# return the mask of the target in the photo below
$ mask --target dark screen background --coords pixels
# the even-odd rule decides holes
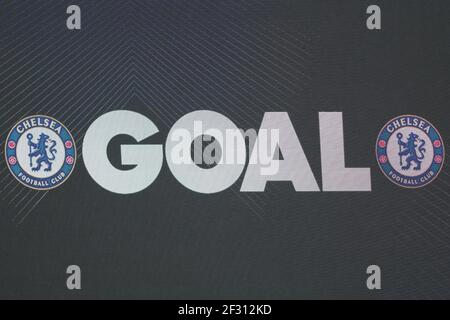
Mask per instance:
[[[445,143],[449,140],[450,32],[448,1],[138,1],[2,1],[0,11],[0,123],[2,146],[0,166],[0,298],[29,298],[284,299],[324,298],[405,299],[450,298],[450,171],[447,163],[434,183],[417,190],[400,188],[387,180],[377,166],[374,151],[377,133],[388,120],[402,114],[415,114],[430,120],[439,130]],[[150,118],[161,131],[149,141],[163,144],[170,127],[183,115],[198,108],[220,111],[243,129],[258,128],[265,111],[288,111],[319,185],[321,181],[318,111],[342,111],[343,115],[347,167],[371,167],[372,192],[297,193],[288,182],[270,182],[264,193],[239,193],[242,178],[228,190],[212,195],[193,193],[175,180],[165,163],[157,180],[144,191],[131,195],[117,195],[103,189],[88,175],[82,160],[82,140],[88,126],[101,114],[118,109],[135,110]],[[3,144],[9,129],[22,117],[43,113],[62,121],[74,135],[80,156],[73,174],[62,186],[49,192],[35,191],[22,186],[11,176],[4,161]],[[77,3],[82,9],[82,31],[69,31],[66,27],[66,7]],[[372,3],[382,7],[382,30],[369,31],[366,27],[366,7]],[[82,271],[82,291],[69,291],[66,287],[66,266],[78,264]],[[382,291],[369,291],[366,287],[366,268],[375,263],[382,269]],[[118,149],[122,139],[115,139],[109,149],[113,164],[120,164]]]

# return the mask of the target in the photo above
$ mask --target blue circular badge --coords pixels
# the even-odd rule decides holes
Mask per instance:
[[[389,180],[400,186],[410,188],[418,188],[426,185],[437,177],[443,165],[445,154],[443,141],[437,129],[428,121],[421,117],[413,115],[402,115],[391,120],[383,127],[378,136],[376,144],[376,151],[377,161],[382,171]]]
[[[11,172],[18,181],[30,188],[40,190],[48,190],[57,187],[67,180],[74,168],[76,160],[76,148],[74,140],[67,128],[57,120],[47,116],[39,115],[34,115],[21,120],[12,128],[7,138],[5,148],[5,155],[7,164]]]

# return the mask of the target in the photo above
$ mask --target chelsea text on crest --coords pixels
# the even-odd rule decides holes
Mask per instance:
[[[47,118],[46,119],[42,119],[38,117],[33,117],[25,120],[18,124],[16,128],[18,133],[22,133],[26,130],[33,127],[46,127],[54,131],[59,134],[61,133],[61,126],[55,121],[51,120]]]

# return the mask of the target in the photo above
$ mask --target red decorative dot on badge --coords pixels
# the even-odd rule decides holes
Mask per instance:
[[[385,148],[386,146],[386,141],[384,140],[379,140],[378,145],[380,148]]]
[[[8,142],[8,146],[10,149],[14,149],[16,147],[16,143],[14,141],[10,141]]]
[[[66,163],[70,165],[72,165],[74,162],[74,158],[71,156],[67,156],[66,159]]]
[[[383,164],[387,162],[387,157],[385,155],[381,155],[379,158],[379,162]]]
[[[436,148],[440,148],[441,146],[441,141],[440,140],[436,140],[433,142],[433,146]]]
[[[10,165],[14,165],[18,162],[17,161],[16,157],[12,156],[10,157],[9,157],[8,161]]]
[[[438,155],[437,154],[434,158],[434,162],[438,163],[438,164],[442,163],[442,156]]]
[[[73,144],[71,141],[66,141],[65,143],[65,147],[68,149],[72,148]]]

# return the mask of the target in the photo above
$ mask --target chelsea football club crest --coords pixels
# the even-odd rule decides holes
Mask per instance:
[[[8,136],[6,141],[5,150],[6,162],[11,172],[18,181],[31,188],[39,190],[48,190],[57,187],[67,180],[74,168],[76,160],[76,149],[74,139],[68,130],[57,120],[47,116],[39,115],[35,115],[21,120],[13,127]]]
[[[376,151],[377,161],[382,171],[392,182],[403,187],[414,188],[425,186],[437,177],[443,165],[445,152],[442,138],[436,128],[428,121],[418,116],[412,115],[403,115],[390,120],[382,129],[378,136],[376,146]]]

